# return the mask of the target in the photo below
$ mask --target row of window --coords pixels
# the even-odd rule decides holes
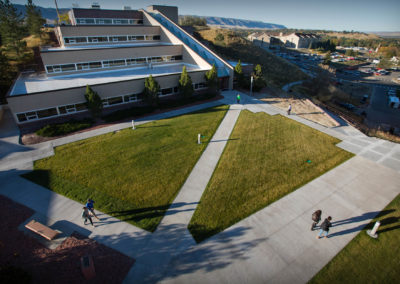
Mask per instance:
[[[166,55],[164,56],[145,57],[137,58],[122,59],[112,60],[108,60],[93,62],[87,62],[67,64],[53,65],[46,65],[46,73],[55,73],[70,72],[75,71],[96,69],[126,66],[136,65],[140,65],[152,63],[171,62],[183,60],[182,55]]]
[[[116,42],[129,42],[142,41],[146,40],[147,41],[151,41],[160,40],[160,35],[118,35],[114,36],[92,36],[70,37],[64,37],[64,40],[65,44],[71,44],[92,43]]]
[[[18,113],[17,118],[19,122],[23,122],[41,119],[62,115],[75,113],[87,110],[86,103],[76,103],[78,104],[73,104],[55,107],[47,109],[32,111],[24,113]],[[103,106],[107,107],[115,105],[140,101],[138,94],[132,94],[130,95],[111,97],[102,100]],[[159,93],[160,97],[172,95],[178,93],[178,88],[176,85],[175,87],[165,88],[161,89]],[[206,88],[206,83],[200,83],[192,84],[195,90]]]
[[[76,24],[87,24],[91,25],[96,24],[103,25],[101,24],[108,25],[128,25],[143,24],[143,20],[139,19],[119,19],[101,18],[80,18],[76,19]]]

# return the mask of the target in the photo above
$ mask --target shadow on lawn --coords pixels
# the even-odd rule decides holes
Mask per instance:
[[[140,125],[136,126],[136,129],[145,128],[152,128],[163,127],[167,127],[171,126],[170,124],[166,124],[164,125],[160,125],[148,126],[144,126]]]
[[[359,216],[353,217],[346,219],[333,222],[332,223],[332,227],[339,227],[337,226],[353,223],[357,223],[373,219],[374,218],[378,215],[378,217],[382,217],[386,215],[390,214],[396,211],[395,209],[388,209],[390,210],[376,211],[368,212],[363,214]],[[369,222],[367,223],[363,223],[353,228],[352,228],[337,232],[335,232],[329,235],[330,238],[337,236],[349,234],[355,232],[360,231],[365,228],[368,229],[372,228],[374,224]],[[390,217],[383,220],[389,219],[393,221],[393,217]]]

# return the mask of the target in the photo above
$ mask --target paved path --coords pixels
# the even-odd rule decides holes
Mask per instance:
[[[32,160],[42,156],[51,155],[53,146],[68,143],[72,136],[66,139],[33,147],[24,147],[15,144],[15,131],[9,130],[7,135],[0,135],[0,181],[2,185],[0,193],[31,208],[47,217],[51,222],[60,228],[71,228],[119,251],[137,260],[124,282],[153,283],[157,282],[172,283],[266,283],[305,283],[335,255],[383,208],[400,192],[400,145],[374,138],[367,137],[351,126],[327,128],[293,115],[288,117],[342,140],[338,146],[358,155],[353,158],[283,198],[234,225],[223,232],[196,245],[186,227],[228,139],[241,108],[254,112],[265,112],[271,115],[286,115],[284,111],[242,94],[242,106],[234,105],[236,92],[224,92],[225,99],[215,104],[226,103],[233,105],[213,137],[214,143],[210,143],[199,160],[156,232],[152,234],[103,214],[104,222],[94,229],[83,225],[79,214],[82,205],[20,178],[19,174],[32,168]],[[315,240],[316,233],[309,230],[311,213],[317,208],[322,209],[324,218],[328,214],[333,215],[332,239]],[[121,127],[130,127],[129,123],[114,126],[101,131],[113,131]],[[86,135],[98,135],[102,133],[95,131]],[[78,136],[78,140],[86,137]]]

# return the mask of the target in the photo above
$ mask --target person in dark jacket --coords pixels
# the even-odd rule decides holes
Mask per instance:
[[[330,221],[332,220],[332,218],[330,215],[329,217],[325,219],[323,223],[321,224],[320,228],[321,228],[317,237],[317,239],[320,239],[322,235],[323,233],[326,239],[329,231],[329,228],[333,226],[332,225]]]
[[[320,210],[315,211],[312,215],[312,218],[313,222],[311,228],[311,230],[312,232],[321,219],[322,211]]]

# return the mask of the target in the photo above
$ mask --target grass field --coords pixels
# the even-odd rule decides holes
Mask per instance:
[[[111,133],[55,148],[55,155],[35,162],[33,171],[23,176],[28,179],[63,195],[82,203],[90,197],[96,201],[95,205],[97,209],[149,231],[154,231],[171,203],[175,197],[203,151],[207,144],[197,145],[197,134],[201,133],[206,136],[206,140],[210,139],[225,115],[228,106],[221,106],[176,117],[153,122],[138,126],[136,130],[126,129],[115,133]]]
[[[242,111],[215,171],[189,224],[189,229],[194,237],[198,242],[219,232],[268,205],[353,156],[354,155],[334,146],[340,140],[281,116],[270,116],[264,113],[255,114],[248,111]]]
[[[388,206],[337,255],[308,283],[398,283],[400,278],[400,219],[399,215],[400,209],[400,195],[398,195]],[[377,219],[382,223],[378,231],[379,239],[373,239],[368,236],[365,231],[372,228]]]

